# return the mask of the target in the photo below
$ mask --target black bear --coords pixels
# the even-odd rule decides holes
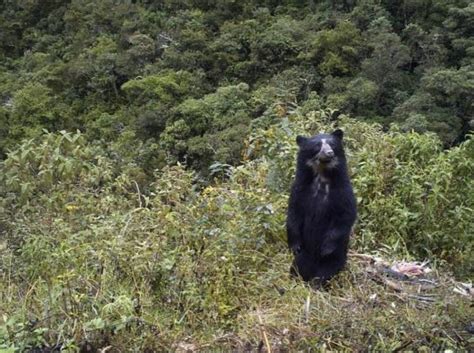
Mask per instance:
[[[348,174],[346,160],[343,148],[343,131],[338,129],[330,134],[321,134],[311,137],[297,136],[296,141],[299,147],[295,179],[292,186],[287,215],[287,227],[288,245],[294,255],[294,259],[291,271],[293,275],[299,274],[306,281],[316,280],[320,283],[324,283],[338,272],[346,265],[348,246],[351,231],[357,216],[356,202]]]

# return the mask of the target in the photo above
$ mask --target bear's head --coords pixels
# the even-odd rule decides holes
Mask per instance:
[[[336,168],[340,163],[345,161],[343,146],[343,130],[338,129],[330,134],[319,134],[312,137],[297,136],[296,141],[299,147],[298,162],[301,168],[303,166],[310,167],[315,173],[319,173]]]

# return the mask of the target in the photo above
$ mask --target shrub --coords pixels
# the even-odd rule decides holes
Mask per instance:
[[[156,172],[152,183],[147,184],[136,164],[121,161],[117,151],[87,144],[80,134],[46,134],[39,140],[25,142],[18,150],[11,152],[0,168],[0,232],[4,235],[0,244],[0,291],[2,319],[0,323],[0,348],[22,351],[59,344],[64,349],[119,347],[126,350],[175,350],[192,347],[206,349],[241,349],[258,346],[265,334],[271,346],[295,350],[308,349],[361,349],[390,350],[407,347],[461,348],[463,343],[453,338],[451,331],[468,321],[468,303],[453,293],[446,280],[440,281],[433,304],[420,309],[416,303],[400,299],[370,279],[363,264],[352,260],[348,270],[341,274],[326,291],[315,291],[303,283],[291,279],[288,272],[291,257],[286,248],[285,215],[289,185],[294,172],[295,134],[330,130],[326,112],[315,112],[303,117],[297,113],[265,129],[255,130],[248,143],[247,160],[239,167],[225,166],[225,176],[198,190],[194,173],[180,165],[168,166]],[[354,248],[388,253],[392,257],[410,256],[449,260],[458,273],[468,273],[471,220],[468,216],[472,203],[472,152],[471,139],[451,151],[443,151],[433,135],[403,134],[395,130],[385,133],[377,126],[342,119],[341,126],[345,129],[347,149],[360,212]]]

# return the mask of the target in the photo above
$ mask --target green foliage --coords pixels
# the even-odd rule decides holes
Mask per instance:
[[[207,95],[200,99],[187,99],[177,107],[175,112],[177,119],[173,124],[168,126],[161,137],[165,149],[171,152],[178,159],[186,155],[191,166],[197,169],[201,166],[207,167],[214,161],[225,163],[237,164],[240,160],[240,153],[242,149],[244,140],[248,132],[248,125],[250,121],[250,109],[247,103],[249,86],[245,84],[241,84],[234,86],[221,87],[215,93]]]
[[[12,99],[12,106],[10,115],[9,130],[9,137],[13,139],[21,139],[25,137],[32,137],[41,133],[42,128],[52,128],[58,118],[54,113],[54,99],[51,95],[51,90],[47,87],[39,83],[31,83],[15,93]]]
[[[355,261],[326,291],[317,292],[289,278],[284,224],[287,195],[295,169],[296,135],[331,130],[336,123],[345,129],[348,156],[359,205],[359,219],[352,248],[398,258],[429,259],[435,268],[452,270],[462,278],[472,273],[473,147],[473,5],[468,0],[365,1],[163,1],[27,1],[0,1],[0,275],[0,351],[27,351],[61,345],[62,350],[116,349],[131,351],[248,350],[259,346],[265,332],[275,350],[381,350],[465,349],[467,344],[458,333],[470,316],[468,304],[457,297],[444,279],[440,282],[434,304],[422,309],[394,297],[391,292],[370,280],[363,265]],[[366,300],[370,293],[381,299],[377,303]]]
[[[168,106],[180,100],[183,96],[190,95],[199,96],[199,91],[195,91],[199,84],[196,76],[189,72],[183,71],[178,71],[166,70],[157,74],[138,78],[127,82],[121,87],[124,92],[129,95],[131,100],[138,104],[144,104],[151,99]]]
[[[217,137],[213,126],[199,127],[200,133],[186,136],[171,148],[168,143],[171,138],[165,131],[183,119],[192,131],[195,127],[182,117],[179,106],[188,99],[205,100],[207,96],[218,93],[218,87],[248,85],[248,93],[237,115],[244,116],[242,126],[271,109],[280,109],[282,116],[296,103],[303,105],[313,91],[320,97],[322,105],[350,115],[357,119],[377,121],[387,128],[394,120],[407,128],[412,125],[414,115],[423,115],[428,125],[425,130],[437,132],[446,146],[458,145],[471,130],[472,111],[469,78],[472,74],[472,42],[471,38],[472,6],[468,1],[404,1],[396,3],[371,1],[315,1],[255,2],[215,1],[209,4],[199,1],[152,3],[103,1],[99,4],[90,0],[65,2],[58,0],[43,6],[37,1],[7,2],[0,7],[0,57],[4,59],[0,72],[0,121],[8,120],[0,128],[0,155],[4,156],[9,148],[15,148],[21,139],[37,136],[41,131],[81,130],[89,140],[118,141],[122,131],[133,130],[136,142],[165,146],[169,161],[186,161],[199,171],[204,171],[216,160],[234,165],[239,162],[237,140],[245,136],[243,127],[229,126],[230,130]],[[429,93],[433,116],[424,109],[407,109],[412,101]],[[226,135],[233,141],[225,152],[220,146]],[[192,151],[180,145],[193,145]]]
[[[98,349],[109,346],[132,350],[169,350],[183,345],[204,346],[210,349],[232,349],[244,342],[256,347],[261,339],[260,328],[264,327],[271,346],[289,349],[373,347],[380,350],[402,347],[419,348],[423,346],[462,349],[464,343],[453,339],[451,332],[468,319],[468,302],[456,296],[445,280],[438,285],[434,303],[420,309],[416,304],[396,299],[388,290],[368,278],[364,265],[351,260],[350,268],[336,279],[326,291],[317,291],[289,277],[288,267],[292,257],[286,249],[284,225],[289,183],[294,172],[295,134],[329,130],[331,112],[315,111],[304,116],[297,112],[264,128],[256,128],[248,141],[246,162],[238,167],[214,163],[214,174],[224,173],[228,176],[199,190],[195,186],[195,174],[179,165],[166,167],[156,173],[151,183],[144,185],[134,164],[116,163],[116,151],[88,144],[81,134],[46,134],[34,143],[28,140],[17,150],[10,153],[1,167],[0,194],[2,245],[0,249],[0,289],[2,318],[0,322],[0,347],[21,350],[61,343],[64,349],[79,349],[87,344]],[[441,150],[439,141],[432,135],[405,134],[395,131],[384,133],[379,126],[356,122],[345,118],[340,122],[346,133],[346,145],[360,212],[353,248],[384,253],[391,257],[428,257],[435,263],[444,258],[460,273],[470,273],[472,246],[473,181],[472,140],[446,152]],[[353,314],[349,316],[343,306],[351,304]],[[368,295],[378,298],[378,302],[367,302]],[[316,329],[322,334],[316,337],[310,333]]]
[[[25,141],[21,148],[10,152],[4,163],[1,180],[4,187],[3,191],[7,194],[12,205],[20,207],[31,203],[34,196],[35,202],[50,204],[54,209],[59,201],[59,206],[63,206],[70,195],[64,194],[57,191],[65,191],[73,185],[81,185],[85,188],[93,189],[102,183],[111,180],[110,165],[98,156],[98,149],[91,146],[86,145],[85,140],[80,134],[70,134],[62,131],[59,135],[49,133],[43,137],[41,142],[34,140]]]
[[[372,108],[379,95],[379,89],[376,83],[373,81],[363,77],[358,77],[345,84],[345,80],[341,82],[344,88],[338,87],[337,82],[334,90],[328,96],[326,101],[329,106],[338,107],[343,111],[350,111],[361,119],[373,117],[376,113]],[[327,83],[329,87],[330,82]]]
[[[279,18],[261,33],[256,33],[255,39],[250,46],[253,58],[263,70],[268,70],[271,68],[275,70],[284,65],[286,61],[294,60],[297,53],[301,50],[302,44],[301,39],[305,36],[299,22],[288,17]],[[285,57],[285,62],[281,59]]]
[[[323,75],[349,75],[355,72],[360,61],[359,58],[360,53],[363,49],[363,45],[362,38],[359,31],[351,22],[345,21],[340,21],[334,29],[330,30],[323,30],[317,33],[310,46],[310,51],[307,56],[318,64],[318,66]]]
[[[366,34],[370,40],[372,52],[370,56],[362,62],[362,75],[375,83],[378,88],[375,102],[379,112],[386,115],[387,111],[392,111],[394,107],[398,102],[395,95],[397,89],[406,84],[405,75],[401,68],[410,62],[410,57],[408,48],[402,43],[400,38],[397,34],[392,32],[391,23],[383,17],[372,21]]]
[[[472,25],[474,22],[474,5],[470,2],[462,2],[462,6],[449,8],[448,13],[448,18],[443,23],[444,27],[448,30],[448,36],[451,41],[452,47],[454,50],[450,57],[464,65],[473,65],[474,53],[474,41],[472,37]]]
[[[427,130],[436,131],[446,145],[451,145],[456,139],[456,134],[453,132],[462,128],[462,122],[458,117],[450,115],[453,114],[452,110],[447,107],[441,107],[437,104],[435,98],[430,94],[422,91],[416,93],[401,104],[393,111],[397,121],[402,122],[402,126],[408,126],[414,115],[421,117],[422,115],[424,120],[428,121]]]

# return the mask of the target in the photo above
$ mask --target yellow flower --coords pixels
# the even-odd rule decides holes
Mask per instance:
[[[72,212],[78,210],[79,208],[78,206],[71,204],[67,204],[69,205],[65,205],[67,206],[65,207],[67,211]]]

